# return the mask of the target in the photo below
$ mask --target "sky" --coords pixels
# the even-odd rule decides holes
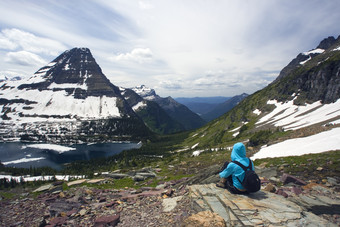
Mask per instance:
[[[320,41],[329,36],[339,37],[340,33],[340,0],[216,0],[41,0],[0,0],[0,76],[30,76],[66,50],[76,47],[88,47],[104,73],[114,85],[128,88],[143,85],[155,89],[160,96],[187,97],[232,96],[244,93],[250,94],[265,87],[277,77],[281,69],[300,53],[316,48]]]

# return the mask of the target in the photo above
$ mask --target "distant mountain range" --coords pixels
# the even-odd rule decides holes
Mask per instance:
[[[0,83],[0,103],[2,110],[0,115],[1,119],[0,126],[0,140],[4,141],[15,140],[68,142],[106,140],[130,140],[148,138],[153,132],[160,133],[172,133],[199,127],[205,123],[200,117],[169,97],[164,99],[156,95],[153,90],[156,99],[152,100],[140,96],[133,89],[121,88],[112,84],[106,77],[92,55],[88,48],[74,48],[63,53],[47,65],[38,70],[34,75],[29,78],[20,80],[5,80]],[[176,116],[176,111],[180,112],[180,116]]]
[[[282,70],[276,80],[263,89],[243,99],[240,103],[227,113],[209,123],[203,127],[193,132],[186,140],[186,144],[193,145],[198,149],[206,147],[220,146],[236,139],[240,141],[247,141],[250,139],[249,145],[254,146],[265,144],[266,139],[279,134],[284,131],[295,130],[299,130],[299,135],[330,129],[340,124],[340,35],[336,40],[333,36],[325,39],[314,49],[300,54],[285,67]],[[325,126],[332,126],[328,128]]]
[[[175,98],[176,101],[186,106],[192,111],[196,113],[201,116],[209,112],[217,106],[231,98],[229,97],[217,96],[215,97],[197,97],[189,98],[183,97]]]
[[[249,95],[244,93],[243,94],[232,97],[224,102],[219,104],[208,112],[204,114],[201,115],[202,118],[208,122],[213,120],[221,116],[229,111],[233,108],[240,102]]]
[[[225,97],[221,96],[211,97],[202,97],[186,98],[182,97],[180,98],[176,98],[175,100],[185,105],[192,111],[196,113],[203,119],[207,122],[208,122],[215,119],[231,110],[234,107],[241,101],[246,97],[249,95],[244,93],[243,94],[234,96],[235,97]]]

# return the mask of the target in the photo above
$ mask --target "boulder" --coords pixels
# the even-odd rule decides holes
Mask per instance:
[[[267,184],[265,188],[263,190],[274,193],[276,192],[276,188],[273,184],[269,183],[270,184]]]
[[[121,179],[127,177],[129,177],[129,175],[121,173],[110,173],[106,175],[109,177],[115,179]]]
[[[225,221],[222,217],[217,214],[210,211],[202,211],[198,213],[191,216],[184,220],[182,227],[225,227],[227,226]]]
[[[304,185],[308,184],[304,181],[291,175],[284,173],[281,177],[280,179],[283,184],[293,183],[299,185]]]
[[[95,222],[94,226],[98,227],[105,226],[113,226],[113,227],[117,225],[119,223],[120,219],[120,214],[114,214],[116,215],[102,216],[100,217],[95,220]]]

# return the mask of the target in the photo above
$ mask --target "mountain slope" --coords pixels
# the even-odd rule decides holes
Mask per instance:
[[[152,101],[157,103],[168,115],[183,126],[185,130],[189,130],[197,128],[202,126],[206,123],[205,122],[201,117],[194,113],[185,106],[177,102],[172,98],[171,97],[163,98],[157,95],[153,89],[148,88],[143,85],[138,87],[133,88],[134,91],[146,100]]]
[[[265,88],[249,96],[242,101],[233,109],[226,114],[208,124],[195,132],[186,140],[186,144],[193,145],[195,144],[197,148],[219,146],[235,140],[245,140],[249,139],[254,142],[255,137],[260,137],[265,141],[270,137],[282,133],[282,131],[302,129],[318,124],[323,124],[336,122],[340,117],[340,37],[331,42],[322,41],[318,47],[329,47],[326,49],[309,51],[308,53],[319,53],[311,55],[308,61],[304,59],[297,60],[301,54],[291,62],[295,62],[294,67],[290,62],[290,69],[284,68],[279,77],[272,83]],[[259,143],[251,145],[259,145],[264,143],[260,141]],[[328,42],[328,46],[323,44]]]
[[[204,113],[201,117],[205,120],[209,122],[210,121],[217,118],[226,113],[229,111],[241,101],[246,97],[249,95],[244,93],[243,94],[235,96],[222,103],[218,105],[210,111],[205,114]]]
[[[121,88],[121,93],[127,101],[128,103],[136,113],[152,131],[161,134],[168,134],[183,131],[184,127],[178,122],[173,119],[166,113],[164,109],[159,106],[156,102],[151,101],[147,99],[144,99],[140,96],[132,89]]]
[[[85,48],[75,48],[70,50],[66,51],[46,66],[41,68],[31,77],[27,79],[18,81],[5,81],[0,84],[0,104],[2,108],[1,115],[2,121],[0,124],[0,135],[2,139],[9,138],[23,138],[33,140],[49,140],[52,138],[59,140],[69,140],[73,137],[80,137],[80,135],[103,135],[119,137],[132,137],[146,135],[150,134],[150,132],[121,95],[119,88],[110,83],[103,73],[93,57],[89,49]]]

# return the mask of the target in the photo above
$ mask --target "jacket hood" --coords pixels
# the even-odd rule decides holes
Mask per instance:
[[[231,153],[231,160],[233,161],[237,161],[246,157],[246,149],[243,143],[239,142],[239,143],[234,144],[233,149]]]

